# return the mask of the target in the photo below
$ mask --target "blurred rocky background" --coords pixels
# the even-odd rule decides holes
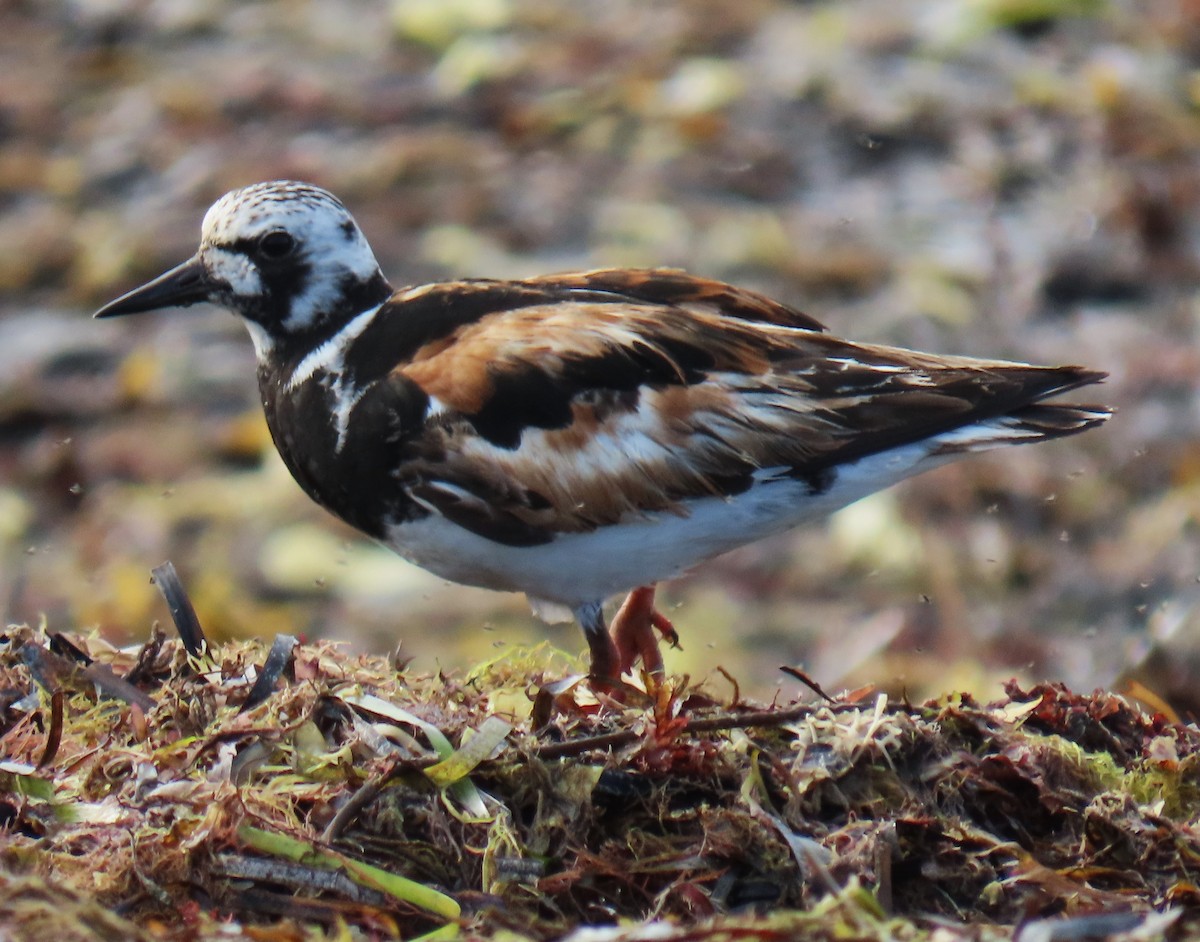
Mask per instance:
[[[1068,441],[969,460],[868,499],[820,525],[733,554],[666,588],[663,597],[685,640],[667,665],[728,692],[718,664],[760,699],[800,690],[777,666],[800,665],[829,689],[870,682],[915,698],[959,688],[993,696],[1002,677],[1062,680],[1080,689],[1131,683],[1194,716],[1200,655],[1200,364],[1197,248],[1200,237],[1200,4],[1194,0],[410,0],[264,0],[10,0],[0,10],[0,600],[6,620],[139,642],[166,612],[147,575],[154,564],[175,562],[212,637],[292,631],[345,639],[350,650],[400,650],[420,670],[462,669],[541,638],[574,653],[585,647],[577,628],[536,623],[521,598],[446,585],[358,538],[307,501],[275,456],[259,412],[250,343],[232,316],[206,307],[110,323],[89,320],[94,307],[192,254],[204,209],[226,189],[269,178],[303,178],[333,189],[354,212],[394,285],[458,276],[517,276],[600,266],[678,266],[757,289],[796,305],[853,339],[1109,370],[1108,385],[1079,395],[1120,409],[1106,428]]]

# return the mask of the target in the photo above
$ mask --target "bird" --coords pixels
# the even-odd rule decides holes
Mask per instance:
[[[536,610],[569,609],[584,630],[593,680],[612,685],[640,665],[650,679],[665,672],[659,639],[677,644],[678,631],[655,607],[655,586],[719,555],[826,515],[896,481],[979,451],[1070,436],[1106,422],[1110,408],[1044,400],[1106,378],[1099,370],[934,354],[837,338],[809,314],[755,292],[669,268],[603,269],[510,280],[468,279],[393,289],[356,221],[340,200],[318,185],[273,180],[236,189],[219,198],[203,216],[199,249],[192,258],[104,306],[93,316],[107,318],[209,302],[241,316],[253,341],[261,400],[274,445],[300,488],[328,511],[420,567],[453,582],[527,594]],[[603,604],[628,594],[609,625]]]

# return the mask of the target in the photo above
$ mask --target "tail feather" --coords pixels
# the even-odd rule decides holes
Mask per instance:
[[[1035,403],[1014,410],[1008,414],[970,424],[938,436],[930,457],[941,457],[970,452],[983,451],[1004,445],[1044,441],[1075,434],[1103,424],[1110,418],[1112,411],[1109,407],[1093,405]]]
[[[1048,399],[1103,380],[1107,374],[1077,366],[1043,367],[1019,363],[943,357],[932,358],[904,351],[911,361],[904,369],[879,369],[880,354],[857,375],[874,386],[838,404],[837,417],[844,428],[858,434],[846,435],[840,447],[822,455],[829,463],[843,463],[915,442],[927,442],[934,456],[985,450],[1003,445],[1046,440],[1083,431],[1105,421],[1111,412],[1104,406],[1047,403]],[[844,370],[836,378],[845,385]]]

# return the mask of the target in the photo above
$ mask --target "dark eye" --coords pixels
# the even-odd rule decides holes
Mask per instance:
[[[275,230],[266,233],[259,238],[257,245],[258,252],[264,258],[270,260],[280,260],[285,258],[294,251],[296,244],[294,237],[288,232],[281,230]]]

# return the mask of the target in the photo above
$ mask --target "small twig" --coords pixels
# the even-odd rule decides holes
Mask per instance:
[[[731,706],[736,706],[741,703],[740,690],[740,685],[737,679],[727,670],[722,665],[717,665],[716,669],[731,685],[733,689],[733,695],[731,699]]]
[[[813,708],[810,704],[783,710],[767,710],[694,719],[684,723],[680,730],[681,734],[712,732],[738,728],[778,726],[801,718],[811,713]],[[554,759],[572,756],[595,749],[612,749],[631,744],[642,738],[642,734],[628,730],[540,746],[532,752],[538,759]]]
[[[614,749],[631,744],[642,738],[642,734],[629,730],[599,735],[545,745],[532,750],[536,758],[548,760],[575,756],[588,751],[603,749]]]
[[[254,683],[245,701],[238,712],[241,713],[253,708],[269,698],[279,678],[292,662],[294,650],[298,642],[294,636],[283,634],[276,636]]]
[[[50,724],[45,745],[41,757],[36,766],[37,770],[47,766],[56,756],[60,745],[63,731],[64,702],[65,696],[60,688],[52,692],[50,705],[51,709]]]
[[[393,900],[414,906],[448,921],[457,920],[461,914],[461,906],[455,899],[429,886],[336,852],[323,849],[308,842],[277,832],[268,831],[244,824],[237,829],[237,837],[241,843],[261,853],[309,866],[342,871],[359,885],[383,892]]]
[[[258,882],[278,884],[297,890],[332,893],[354,902],[383,907],[388,905],[390,901],[386,895],[376,890],[358,885],[343,872],[312,867],[292,862],[226,853],[216,855],[214,870],[221,875],[229,878],[254,880]]]
[[[351,821],[374,799],[397,772],[400,766],[411,761],[406,759],[392,762],[387,768],[373,776],[360,786],[338,810],[321,835],[321,841],[330,845],[337,840]],[[431,757],[430,765],[437,761],[437,757]]]
[[[108,665],[96,662],[80,671],[81,675],[95,685],[101,694],[112,699],[119,699],[139,707],[147,714],[155,707],[156,702],[151,696],[115,674]]]
[[[152,581],[163,596],[168,606],[173,622],[187,652],[194,657],[202,657],[207,647],[207,642],[194,608],[172,563],[168,560],[151,571]]]
[[[34,643],[28,641],[20,648],[20,656],[37,683],[52,694],[70,683],[73,678],[80,677],[95,685],[101,696],[124,701],[141,707],[144,712],[149,712],[155,705],[155,701],[147,694],[116,675],[107,665],[97,662],[81,668],[68,659]]]
[[[836,702],[834,698],[829,695],[821,688],[819,684],[804,672],[796,668],[786,665],[782,665],[779,669],[784,673],[799,681],[828,703],[832,703]]]
[[[781,725],[810,715],[814,708],[811,703],[787,709],[754,711],[738,714],[727,714],[720,716],[689,720],[684,727],[684,731],[689,733],[719,731],[728,729],[752,727],[771,727]]]
[[[901,856],[895,822],[891,821],[884,825],[876,840],[873,851],[876,879],[875,896],[884,912],[890,916],[894,914],[893,873],[893,858]]]

